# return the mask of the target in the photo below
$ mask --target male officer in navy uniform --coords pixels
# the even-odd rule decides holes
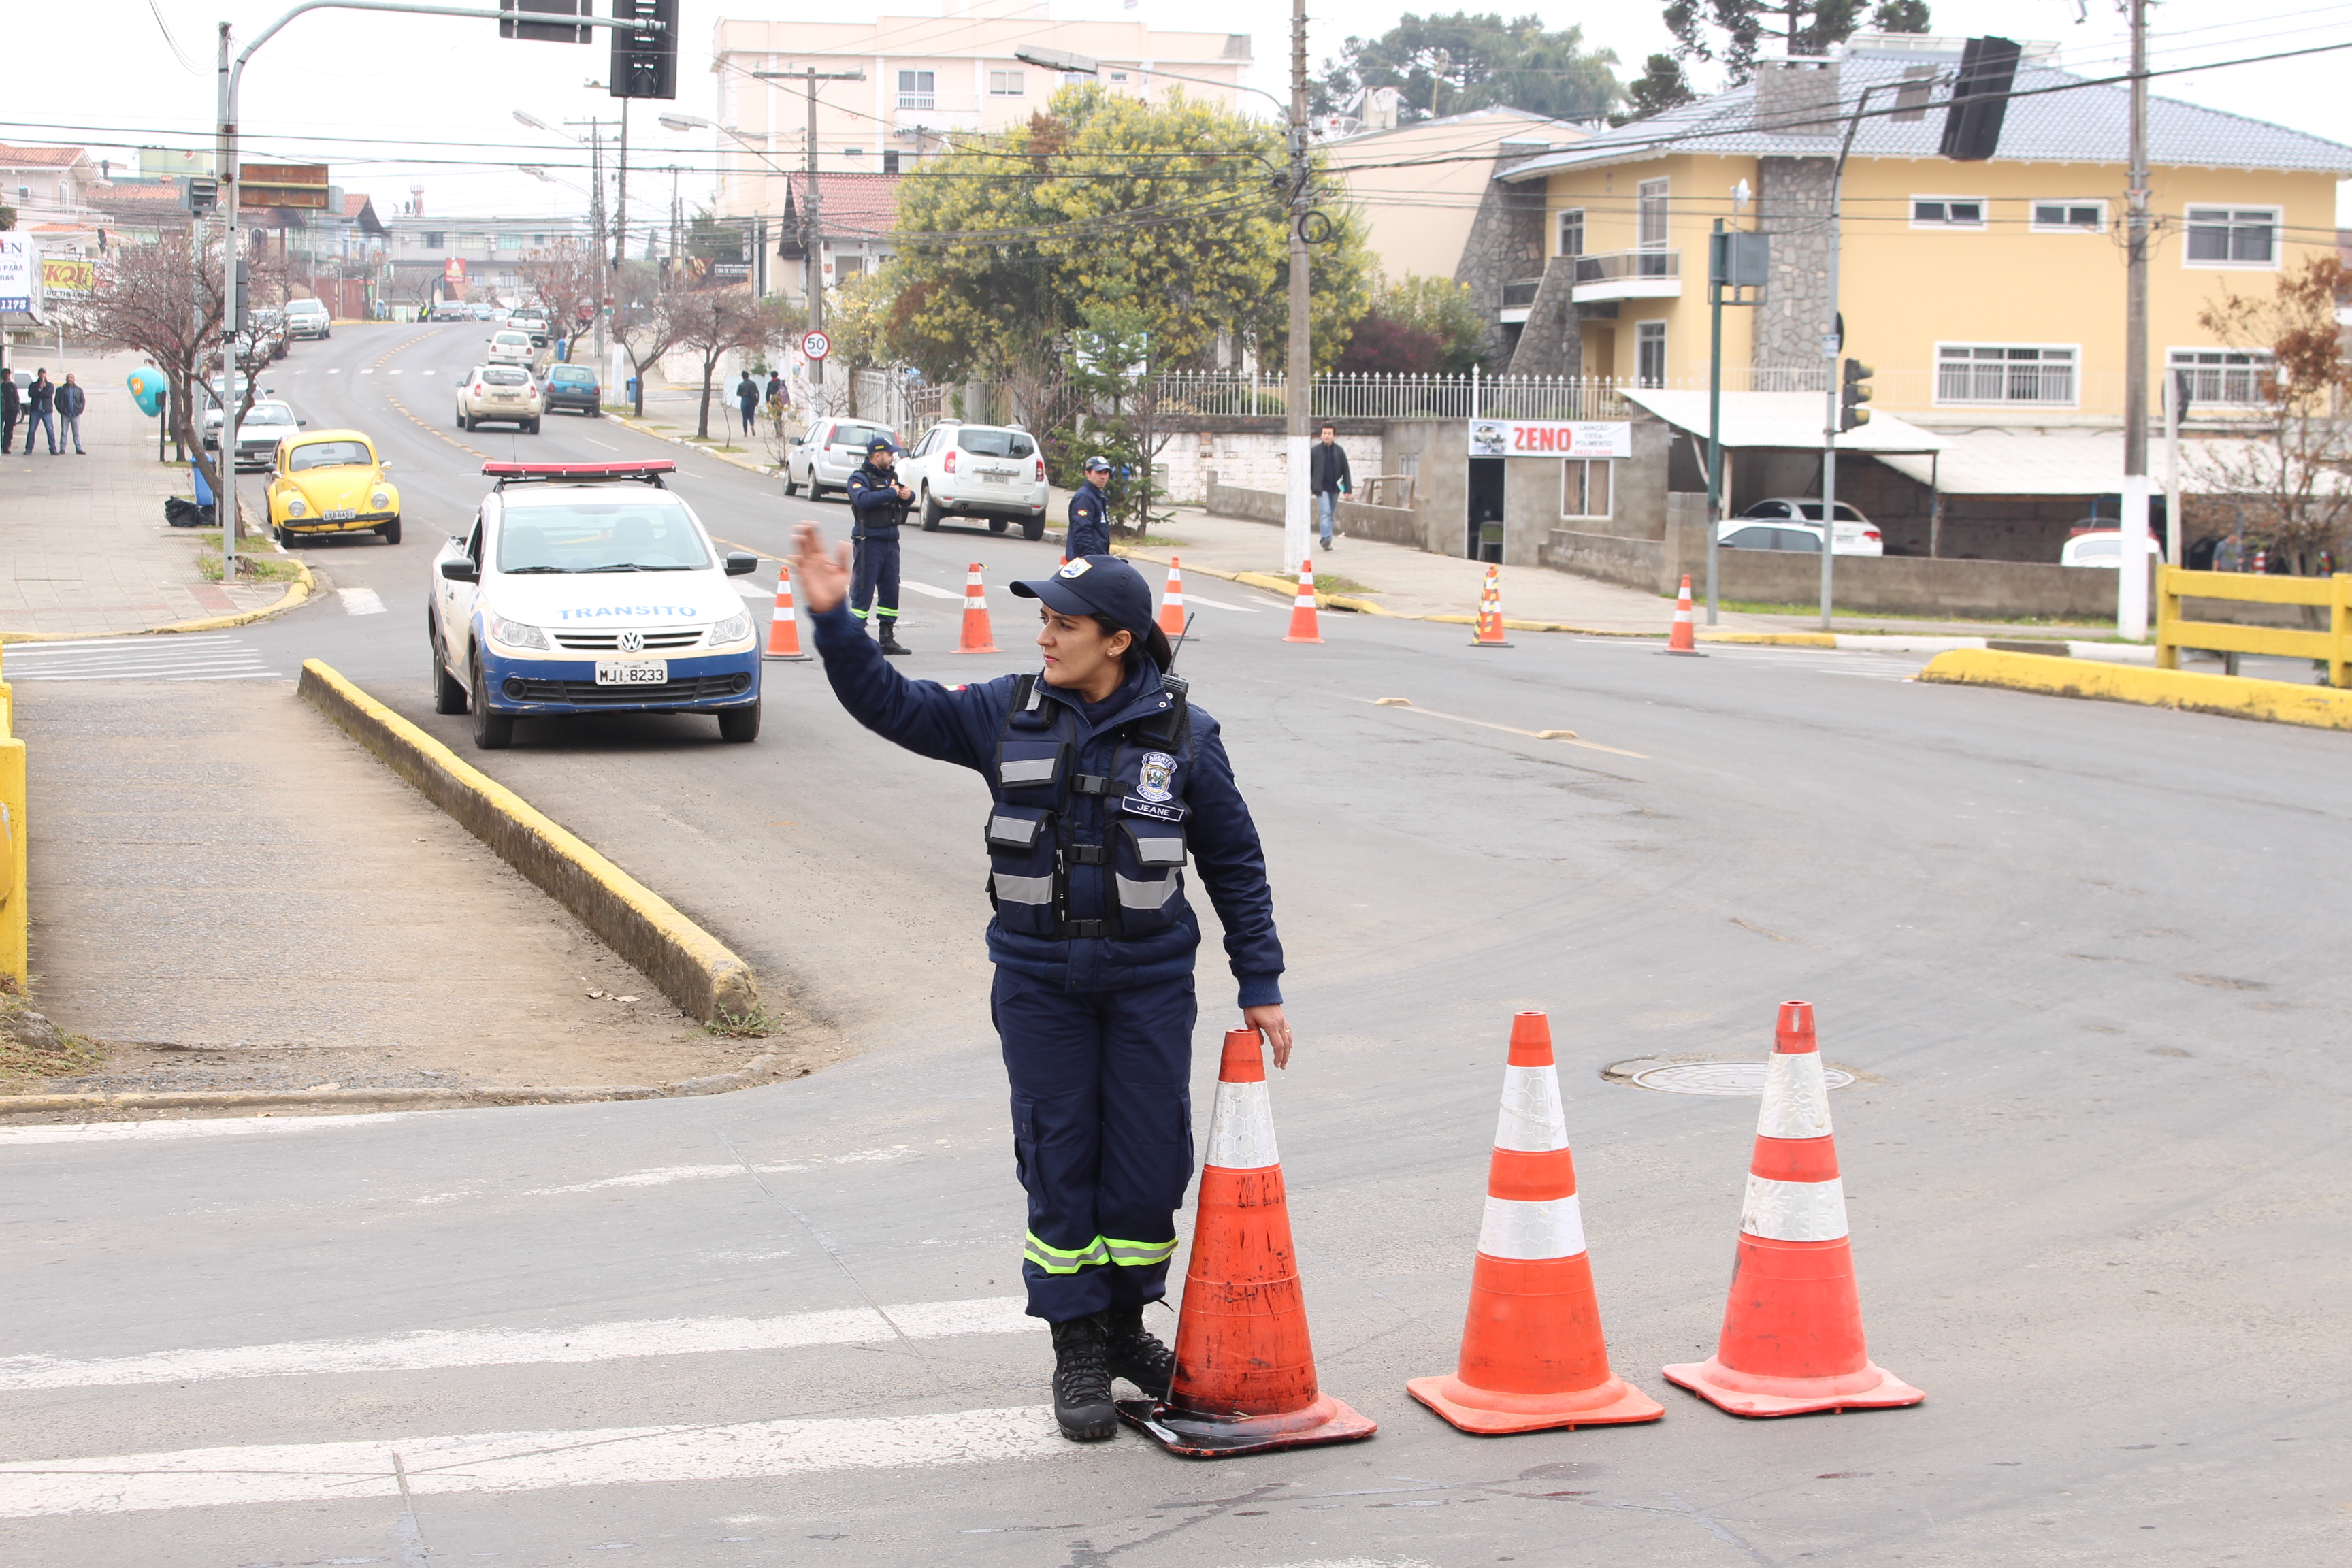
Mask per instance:
[[[1283,962],[1259,839],[1212,718],[1189,703],[1141,576],[1108,553],[1073,558],[1050,578],[1011,585],[1040,604],[1042,671],[952,689],[903,678],[887,665],[844,610],[848,561],[826,554],[817,528],[801,525],[795,571],[830,682],[847,710],[871,730],[917,753],[973,768],[987,779],[993,803],[984,821],[991,903],[992,1011],[1008,1074],[1017,1170],[1029,1199],[1023,1269],[1030,1312],[1052,1325],[1056,1421],[1072,1441],[1102,1440],[1117,1430],[1110,1380],[1123,1376],[1150,1396],[1164,1397],[1174,1360],[1141,1322],[1144,1306],[1163,1297],[1178,1209],[1192,1169],[1189,1089],[1199,923],[1185,898],[1182,868],[1188,855],[1218,914],[1245,1026],[1265,1031],[1282,1067],[1293,1047],[1277,986]]]
[[[1065,560],[1076,560],[1086,556],[1110,553],[1109,508],[1105,488],[1111,474],[1108,458],[1097,454],[1085,460],[1085,481],[1070,499],[1064,552]]]
[[[895,478],[895,458],[899,449],[887,435],[877,435],[869,441],[866,461],[849,477],[845,489],[854,514],[855,580],[850,614],[861,622],[867,617],[869,605],[879,628],[879,648],[886,655],[904,655],[910,652],[896,640],[895,626],[899,615],[900,563],[899,531],[913,493]]]

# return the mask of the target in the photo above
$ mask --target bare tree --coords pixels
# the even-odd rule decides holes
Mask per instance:
[[[631,363],[635,386],[633,414],[643,417],[646,372],[678,342],[679,323],[671,310],[676,297],[664,290],[655,268],[638,264],[627,264],[619,271],[614,283],[614,337]]]
[[[717,364],[728,353],[752,351],[769,344],[781,328],[777,310],[755,297],[748,287],[698,289],[671,295],[667,311],[675,325],[674,346],[687,349],[700,357],[700,391],[697,439],[709,438],[709,415]]]
[[[2297,575],[2317,571],[2322,554],[2344,561],[2347,524],[2352,524],[2352,422],[2346,416],[2352,399],[2352,364],[2344,356],[2336,311],[2352,279],[2336,257],[2311,257],[2300,268],[2281,274],[2270,296],[2224,293],[2200,311],[2200,324],[2223,342],[2240,348],[2267,348],[2273,359],[2259,381],[2268,427],[2256,438],[2236,443],[2204,443],[2194,460],[2204,489],[2239,499],[2246,521],[2268,537],[2272,555],[2288,560]]]
[[[604,271],[601,258],[588,243],[566,237],[545,247],[525,251],[520,270],[527,289],[549,311],[551,326],[562,333],[565,343],[565,356],[568,360],[581,338],[593,331],[595,310],[601,309]]]

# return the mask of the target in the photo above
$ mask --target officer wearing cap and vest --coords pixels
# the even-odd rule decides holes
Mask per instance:
[[[1085,483],[1073,494],[1069,503],[1064,552],[1065,559],[1074,561],[1086,556],[1110,553],[1109,506],[1106,489],[1111,471],[1108,458],[1097,454],[1085,460]]]
[[[852,473],[844,489],[854,513],[855,577],[851,613],[859,622],[866,619],[870,606],[879,630],[879,648],[886,655],[904,655],[909,652],[896,638],[895,628],[899,614],[900,570],[899,529],[907,514],[912,493],[895,475],[895,458],[899,449],[887,436],[877,435],[869,441],[866,461]]]
[[[1052,1325],[1056,1420],[1073,1441],[1108,1438],[1116,1430],[1110,1381],[1122,1376],[1148,1394],[1164,1398],[1173,1356],[1142,1324],[1143,1307],[1163,1298],[1179,1208],[1193,1166],[1189,1089],[1199,923],[1184,895],[1187,858],[1218,913],[1245,1025],[1265,1030],[1282,1066],[1293,1046],[1278,988],[1283,962],[1259,839],[1213,719],[1190,703],[1141,576],[1105,552],[1071,559],[1052,577],[1011,585],[1040,605],[1042,671],[952,689],[899,677],[844,613],[847,560],[827,554],[814,525],[798,529],[797,579],[831,685],[849,712],[875,732],[920,754],[978,770],[993,797],[983,826],[992,919],[986,938],[996,970],[990,1004],[1010,1082],[1016,1169],[1029,1201],[1023,1268],[1030,1312]]]

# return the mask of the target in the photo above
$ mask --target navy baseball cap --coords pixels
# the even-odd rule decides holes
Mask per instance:
[[[903,450],[887,435],[877,435],[869,439],[866,448],[869,457],[875,453],[887,450],[895,453]]]
[[[1089,473],[1098,471],[1108,472],[1112,467],[1108,458],[1100,455],[1093,455],[1087,459],[1084,466],[1086,471]]]
[[[1102,616],[1129,632],[1164,672],[1173,658],[1164,633],[1157,626],[1151,592],[1139,574],[1125,561],[1108,553],[1071,559],[1049,578],[1012,583],[1012,594],[1038,600],[1059,614],[1075,616]]]

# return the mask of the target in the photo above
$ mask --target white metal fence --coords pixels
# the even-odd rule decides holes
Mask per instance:
[[[1313,378],[1309,415],[1316,418],[1381,420],[1500,418],[1558,419],[1614,419],[1627,416],[1615,383],[1600,379],[1560,377],[1488,377],[1475,373],[1467,375],[1400,374],[1326,374]],[[1210,417],[1283,417],[1288,410],[1286,378],[1232,373],[1168,374],[1155,378],[1151,387],[1166,415],[1190,413]]]

